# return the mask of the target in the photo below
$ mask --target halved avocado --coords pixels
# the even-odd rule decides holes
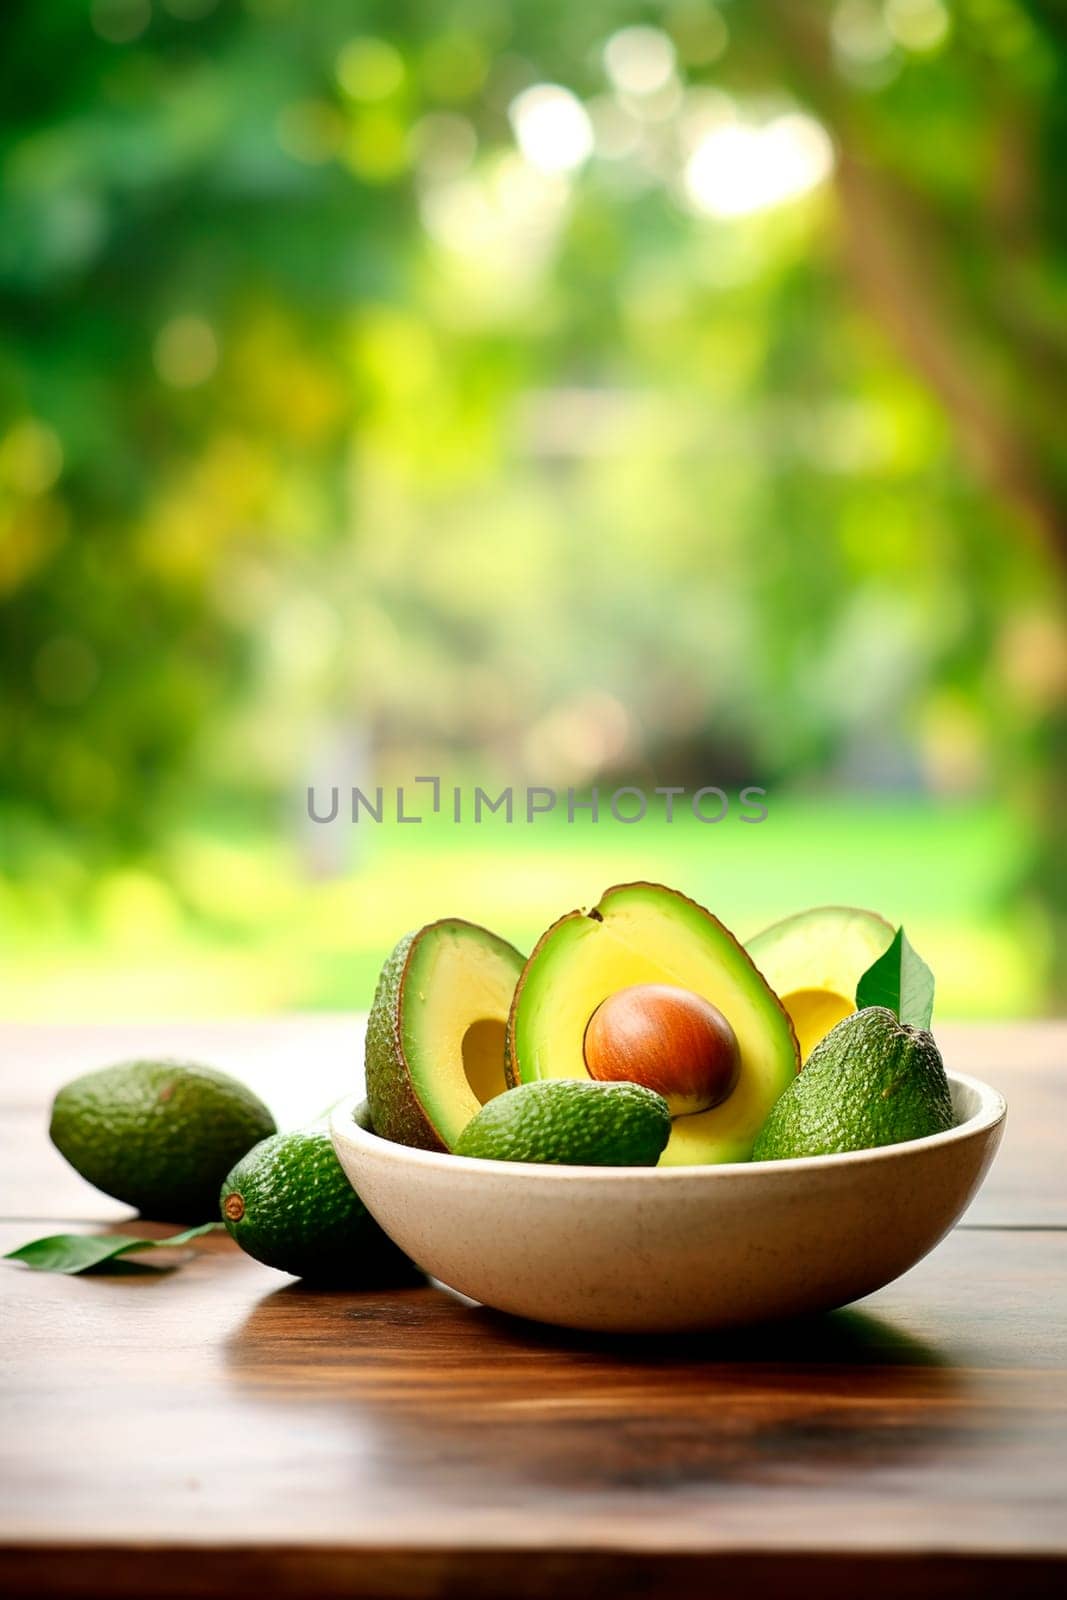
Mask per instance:
[[[430,1150],[449,1150],[484,1103],[506,1088],[504,1061],[506,1021],[524,958],[515,948],[484,928],[458,919],[444,919],[403,937],[382,969],[368,1022],[365,1059],[368,1104],[374,1129],[386,1139]]]
[[[675,1118],[659,1165],[708,1164],[747,1159],[759,1129],[798,1069],[797,1045],[787,1014],[740,944],[710,912],[678,892],[659,885],[639,882],[610,888],[591,912],[572,912],[549,929],[536,946],[519,980],[508,1024],[508,1074],[510,1083],[588,1076],[582,1045],[589,1018],[607,997],[628,986],[653,983],[680,986],[706,998],[722,1012],[737,1034],[742,1066],[734,1089],[726,1101],[706,1111]]]
[[[809,909],[774,923],[746,944],[747,951],[789,1013],[800,1045],[802,1063],[832,1028],[856,1009],[855,999],[857,984],[864,971],[889,947],[895,932],[893,925],[877,914],[861,908],[829,906]]]

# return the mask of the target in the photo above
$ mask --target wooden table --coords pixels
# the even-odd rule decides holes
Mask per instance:
[[[964,1224],[910,1274],[855,1308],[804,1324],[730,1336],[641,1341],[575,1335],[509,1320],[429,1286],[373,1296],[309,1291],[212,1238],[175,1272],[134,1267],[117,1277],[61,1278],[0,1265],[4,1373],[0,1585],[9,1595],[100,1597],[387,1596],[672,1596],[901,1597],[995,1595],[1001,1600],[1063,1592],[1067,1568],[1067,1024],[943,1028],[947,1060],[995,1082],[1009,1097],[1009,1125],[999,1160]],[[157,1052],[209,1060],[244,1075],[288,1122],[312,1115],[358,1082],[359,1020],[320,1018],[256,1023],[96,1029],[0,1028],[0,1249],[69,1224],[88,1230],[126,1215],[69,1171],[46,1139],[47,1102],[66,1076],[112,1059]]]

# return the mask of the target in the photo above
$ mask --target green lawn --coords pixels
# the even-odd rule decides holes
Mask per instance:
[[[450,913],[486,923],[526,950],[549,922],[576,905],[592,903],[611,882],[639,877],[667,881],[708,905],[743,939],[779,916],[814,903],[866,904],[903,923],[938,975],[938,1015],[960,1017],[1027,1015],[1041,1009],[1039,933],[1005,905],[1023,844],[1015,820],[991,807],[861,802],[834,798],[778,801],[763,825],[644,822],[630,827],[541,819],[529,826],[489,818],[476,828],[435,821],[416,827],[362,825],[349,831],[353,865],[342,877],[309,878],[294,844],[221,826],[190,832],[172,842],[164,875],[141,870],[114,873],[95,884],[89,913],[67,907],[60,887],[45,880],[33,891],[0,888],[0,926],[6,951],[0,981],[0,1013],[9,1017],[62,1019],[218,1015],[290,1009],[347,1009],[367,1006],[379,965],[394,940],[409,927]]]

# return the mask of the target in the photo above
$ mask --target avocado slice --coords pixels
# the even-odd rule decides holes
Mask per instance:
[[[368,1021],[365,1058],[368,1105],[375,1130],[385,1139],[429,1150],[449,1151],[484,1103],[507,1088],[504,1070],[505,1031],[511,1000],[525,959],[515,948],[484,928],[453,917],[433,923],[401,938],[383,968]]]
[[[824,906],[803,911],[773,924],[747,943],[746,949],[789,1013],[800,1045],[802,1063],[806,1062],[815,1046],[833,1027],[856,1009],[855,996],[860,977],[889,946],[895,934],[893,925],[872,911],[852,907]]]
[[[704,997],[719,1009],[732,1026],[740,1048],[741,1066],[735,1089],[724,1102],[706,1111],[675,1118],[659,1165],[705,1164],[747,1160],[757,1133],[775,1102],[799,1069],[797,1045],[787,1013],[739,943],[709,911],[678,892],[661,885],[639,882],[611,887],[589,913],[570,912],[544,934],[526,964],[516,990],[508,1025],[508,1074],[511,1084],[551,1078],[579,1079],[588,1076],[582,1044],[590,1017],[607,997],[628,986],[655,983],[680,986]]]

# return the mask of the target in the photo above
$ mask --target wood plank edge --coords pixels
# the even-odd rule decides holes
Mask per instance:
[[[610,1594],[613,1600],[647,1600],[661,1594],[673,1600],[702,1600],[721,1585],[755,1600],[795,1600],[798,1594],[819,1594],[821,1600],[852,1600],[884,1594],[896,1600],[953,1600],[982,1594],[1007,1593],[1015,1600],[1045,1600],[1067,1585],[1067,1552],[1015,1552],[746,1550],[670,1553],[573,1548],[381,1549],[338,1547],[154,1545],[150,1548],[70,1544],[46,1547],[10,1545],[0,1550],[0,1586],[9,1600],[38,1600],[43,1593],[60,1600],[261,1600],[265,1593],[283,1600],[423,1600],[462,1593],[464,1600],[533,1600],[550,1594],[554,1600],[586,1600],[593,1594]]]

